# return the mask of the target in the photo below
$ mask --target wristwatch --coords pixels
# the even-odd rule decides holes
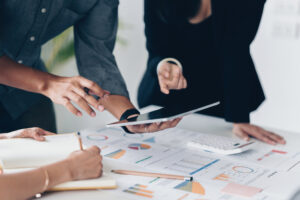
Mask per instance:
[[[129,119],[127,118],[129,117],[136,114],[139,115],[140,113],[137,109],[133,108],[127,110],[121,115],[120,120],[120,121],[125,120]],[[127,133],[132,134],[134,134],[128,130],[126,126],[122,126],[121,128]]]

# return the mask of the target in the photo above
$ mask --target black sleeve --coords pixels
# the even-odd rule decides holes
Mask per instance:
[[[225,120],[232,122],[249,122],[249,113],[257,108],[264,99],[264,94],[257,75],[253,61],[250,54],[250,44],[254,39],[259,26],[264,6],[265,0],[229,0],[225,2],[227,3],[225,29],[223,43],[221,51],[221,60],[223,72],[224,101],[225,113]]]
[[[150,70],[155,76],[156,78],[156,69],[157,65],[162,59],[170,56],[170,50],[168,38],[170,36],[169,32],[169,28],[168,24],[163,21],[159,16],[158,12],[157,11],[157,2],[160,0],[145,0],[144,5],[144,18],[145,24],[146,46],[149,54],[148,65],[148,70]]]
[[[140,107],[144,107],[152,104],[159,105],[165,100],[166,96],[160,90],[156,69],[159,62],[163,59],[171,56],[168,37],[169,33],[169,28],[168,24],[164,23],[158,15],[157,8],[157,2],[160,0],[144,0],[144,17],[145,25],[146,45],[149,56],[147,64],[147,68],[140,85],[138,91],[138,103]]]

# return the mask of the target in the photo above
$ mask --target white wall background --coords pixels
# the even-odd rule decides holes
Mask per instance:
[[[268,0],[259,32],[255,41],[252,45],[251,51],[255,61],[257,70],[264,88],[267,99],[264,103],[251,117],[252,122],[257,124],[296,132],[300,132],[300,81],[299,77],[300,73],[300,38],[300,0]],[[143,17],[143,0],[120,0],[120,17],[125,24],[125,28],[119,31],[120,36],[127,41],[127,45],[123,46],[118,43],[115,50],[115,55],[121,71],[127,83],[133,102],[136,103],[136,95],[138,86],[146,66],[147,53],[145,47],[145,43]],[[57,123],[59,132],[68,132],[88,128],[102,127],[106,123],[115,119],[106,112],[102,113],[97,113],[97,118],[91,118],[86,115],[80,118],[76,117],[69,113],[61,106],[55,106],[57,115]],[[73,75],[77,74],[76,65],[73,59],[65,66],[60,67],[54,72],[63,75]]]

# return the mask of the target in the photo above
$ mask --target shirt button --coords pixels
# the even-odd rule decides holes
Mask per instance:
[[[35,41],[35,37],[33,36],[31,36],[30,39],[30,41],[33,41],[31,42]]]
[[[23,60],[18,60],[18,63],[21,64],[23,63]]]
[[[41,11],[41,13],[46,13],[47,11],[47,9],[46,8],[42,8]]]

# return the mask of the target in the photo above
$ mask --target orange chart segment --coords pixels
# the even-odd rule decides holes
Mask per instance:
[[[121,158],[126,152],[125,150],[120,149],[118,150],[113,152],[105,155],[105,156],[110,158],[117,159]]]
[[[131,144],[127,147],[130,149],[135,150],[146,150],[151,148],[151,146],[147,144],[144,144],[137,143],[133,144]]]
[[[198,194],[205,195],[205,191],[204,187],[200,184],[201,183],[195,182],[186,181],[179,184],[180,185],[175,186],[175,189],[177,189],[185,191],[194,193]]]
[[[228,181],[230,177],[228,175],[224,174],[221,174],[217,176],[213,179],[215,180]]]

